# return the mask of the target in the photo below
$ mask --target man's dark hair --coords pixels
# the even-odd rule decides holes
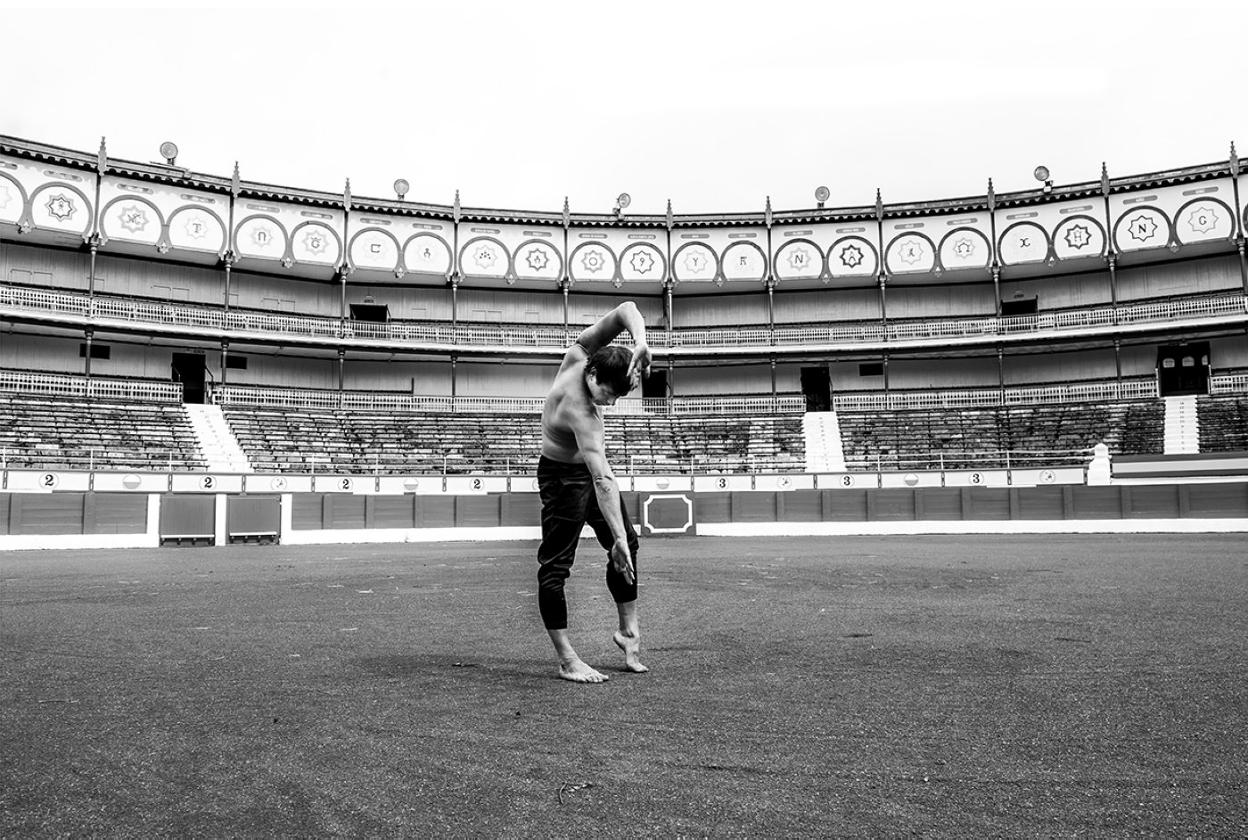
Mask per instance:
[[[609,345],[598,350],[588,359],[585,369],[585,373],[594,373],[599,383],[608,387],[618,396],[624,396],[632,390],[633,382],[628,372],[632,357],[631,351],[619,345]]]

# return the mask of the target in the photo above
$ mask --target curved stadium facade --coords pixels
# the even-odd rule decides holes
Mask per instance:
[[[1062,468],[1077,470],[1082,484],[1094,444],[1118,456],[1203,455],[1248,450],[1248,179],[1235,152],[1224,162],[1019,192],[903,204],[692,215],[499,210],[309,191],[149,164],[0,136],[0,401],[5,411],[5,491],[53,474],[60,490],[97,491],[114,481],[116,491],[254,491],[321,491],[316,474],[371,481],[375,494],[411,494],[437,476],[443,493],[462,475],[469,491],[509,491],[531,465],[539,403],[570,339],[623,299],[635,300],[645,316],[657,364],[643,394],[620,407],[610,424],[617,459],[643,492],[645,474],[716,490],[861,488],[866,473],[875,489],[948,486],[967,470],[986,486],[1062,484]]]

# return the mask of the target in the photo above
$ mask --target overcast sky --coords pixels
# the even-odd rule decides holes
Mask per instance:
[[[0,133],[93,152],[104,135],[111,156],[156,161],[161,140],[178,143],[178,163],[195,171],[228,176],[237,159],[244,179],[339,192],[349,176],[354,194],[389,198],[399,176],[413,184],[408,199],[449,204],[458,188],[465,206],[559,210],[566,194],[574,211],[608,212],[620,192],[630,192],[636,212],[662,212],[669,197],[676,212],[757,211],[769,194],[776,210],[813,206],[816,186],[829,186],[831,207],[870,204],[878,186],[886,202],[982,195],[991,176],[999,192],[1031,187],[1034,166],[1045,163],[1058,184],[1096,179],[1105,159],[1113,176],[1226,160],[1232,139],[1248,155],[1248,109],[1243,105],[1248,47],[1239,2],[996,2],[686,2],[477,2],[448,0],[391,10],[364,3],[245,3],[197,9],[53,3],[0,7]]]

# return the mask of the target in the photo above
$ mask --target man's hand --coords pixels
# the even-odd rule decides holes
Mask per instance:
[[[648,377],[652,361],[651,353],[647,345],[643,343],[637,345],[633,352],[628,371],[628,375],[634,383],[639,382],[642,376]]]
[[[631,585],[635,579],[634,567],[627,541],[617,540],[613,545],[610,551],[610,561],[613,568],[624,577],[627,583]]]

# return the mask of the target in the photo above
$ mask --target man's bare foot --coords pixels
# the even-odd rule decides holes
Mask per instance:
[[[613,642],[624,652],[626,669],[635,673],[643,673],[650,669],[639,661],[640,640],[639,634],[626,634],[617,630],[613,635]]]
[[[608,681],[609,677],[599,672],[578,658],[560,666],[559,673],[560,678],[577,683],[599,683]]]

